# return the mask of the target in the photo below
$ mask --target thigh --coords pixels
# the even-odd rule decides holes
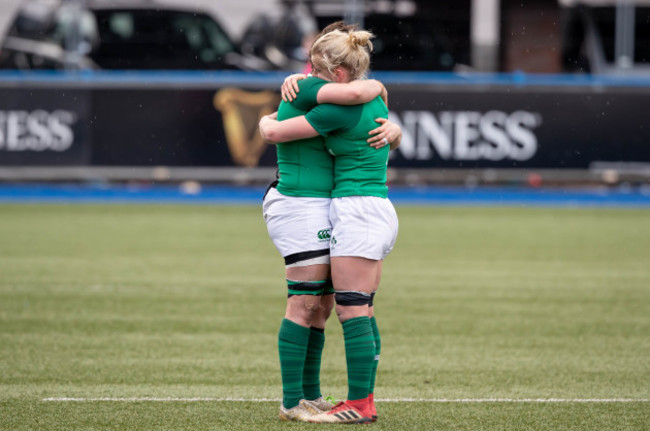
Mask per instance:
[[[313,265],[289,267],[286,268],[286,277],[288,280],[301,281],[312,281],[325,280],[329,278],[330,270],[330,265],[326,264],[316,264],[318,265]]]
[[[361,257],[343,256],[339,257],[331,257],[331,263],[332,279],[335,291],[356,291],[370,294],[377,289],[378,277],[377,273],[381,271],[381,261],[369,259]]]

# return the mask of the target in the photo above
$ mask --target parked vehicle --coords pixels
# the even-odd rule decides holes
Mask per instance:
[[[390,9],[385,11],[375,5],[379,2],[366,1],[362,11],[363,17],[363,27],[373,32],[375,37],[372,41],[374,46],[371,69],[376,70],[452,70],[460,63],[468,60],[464,58],[460,58],[455,47],[447,33],[432,16],[419,15],[415,6],[407,13],[397,13]],[[332,22],[344,19],[344,3],[307,1],[301,2],[285,1],[283,13],[277,16],[263,15],[256,17],[245,31],[240,44],[242,50],[245,54],[255,56],[267,64],[267,68],[276,69],[299,70],[307,61],[305,41],[312,35]]]
[[[240,41],[234,41],[226,32],[212,12],[202,11],[186,5],[185,1],[129,0],[29,0],[18,12],[0,46],[0,68],[25,70],[40,69],[213,70],[227,69],[264,71],[269,70],[301,71],[305,66],[310,38],[329,23],[344,18],[343,2],[319,2],[308,0],[279,0],[276,15],[260,15],[251,20]],[[387,2],[366,1],[363,11],[364,26],[375,34],[372,70],[451,70],[467,60],[452,42],[448,27],[439,25],[434,14],[418,14],[415,7],[405,13],[379,7]]]
[[[245,69],[237,46],[225,32],[215,17],[195,9],[164,5],[148,0],[122,0],[114,1],[90,0],[83,6],[74,2],[46,2],[32,1],[19,11],[0,48],[0,68],[19,69],[160,69],[164,70],[197,69]]]

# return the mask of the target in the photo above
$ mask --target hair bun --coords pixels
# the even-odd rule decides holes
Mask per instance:
[[[372,42],[370,40],[373,36],[373,34],[367,31],[351,31],[348,36],[348,43],[354,48],[363,47],[361,48],[366,48],[371,52],[373,48]]]

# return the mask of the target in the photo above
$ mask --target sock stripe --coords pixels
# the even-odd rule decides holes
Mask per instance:
[[[374,337],[370,323],[370,319],[366,316],[362,316],[347,320],[343,324],[344,337],[348,378],[348,400],[354,400],[366,398],[368,396],[372,371],[374,362],[375,348]]]
[[[288,409],[294,407],[299,404],[300,399],[304,398],[302,380],[303,371],[307,349],[309,333],[309,329],[301,326],[287,319],[283,319],[278,336],[278,349],[280,361],[283,395],[283,406]]]
[[[320,385],[320,374],[322,354],[325,342],[325,337],[324,330],[312,327],[310,330],[306,356],[303,374],[303,391],[306,399],[313,400],[322,397]]]
[[[376,318],[374,316],[370,318],[370,322],[373,333],[375,346],[375,355],[373,367],[371,377],[369,389],[369,393],[374,393],[375,386],[378,367],[378,363],[380,358],[381,348],[381,339],[379,331],[377,324]]]

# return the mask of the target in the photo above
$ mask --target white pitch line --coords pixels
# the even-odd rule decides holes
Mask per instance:
[[[551,398],[465,398],[458,399],[400,398],[389,398],[387,399],[377,399],[376,402],[396,402],[413,403],[417,402],[426,403],[645,403],[650,402],[650,399],[616,398],[607,398],[601,399],[597,398],[577,399]],[[145,397],[129,397],[125,398],[113,397],[84,398],[64,397],[51,397],[42,399],[43,402],[153,402],[280,402],[281,398],[221,398],[209,397],[187,398],[167,398]]]
[[[49,398],[44,398],[42,402],[278,402],[282,400],[279,398],[222,398],[207,397],[185,398],[171,398],[143,397],[125,397],[127,398],[111,397],[85,398],[62,397],[53,397]]]
[[[376,401],[385,402],[418,402],[441,403],[619,403],[650,402],[650,399],[635,399],[621,398],[599,399],[573,399],[551,398],[523,398],[519,399],[515,398],[478,398],[456,399],[429,399],[407,398],[401,399],[379,399]]]

